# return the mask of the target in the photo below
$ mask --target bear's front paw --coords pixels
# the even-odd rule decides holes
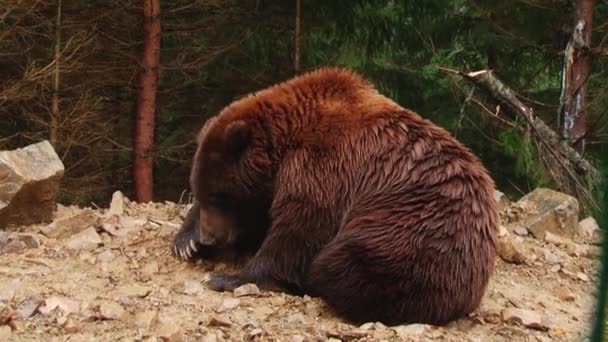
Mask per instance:
[[[221,292],[224,291],[230,291],[238,287],[244,283],[238,275],[231,275],[220,273],[214,272],[210,272],[207,276],[204,282],[206,283],[207,287],[215,291]]]

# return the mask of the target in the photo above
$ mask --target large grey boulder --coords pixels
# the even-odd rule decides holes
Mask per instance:
[[[56,208],[56,200],[60,183],[64,173],[64,168],[63,164],[49,142],[47,140],[14,150],[0,151],[0,228],[4,228],[10,225],[26,225],[52,221]]]
[[[578,234],[579,210],[579,202],[573,197],[564,193],[545,188],[537,188],[537,189],[523,197],[518,201],[516,205],[524,209],[527,214],[522,223],[537,239],[544,240],[546,232],[548,232],[570,238],[575,238]]]

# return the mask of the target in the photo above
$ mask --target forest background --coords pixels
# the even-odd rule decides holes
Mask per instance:
[[[203,0],[1,0],[0,5],[0,149],[13,149],[48,138],[66,166],[60,203],[105,206],[116,189],[137,200],[188,201],[188,172],[195,147],[194,136],[205,120],[237,97],[324,65],[349,66],[373,81],[381,92],[452,132],[478,155],[491,172],[498,188],[514,199],[542,185],[573,194],[605,227],[608,165],[608,0],[589,0],[427,0],[423,1],[369,0],[335,1]],[[530,112],[518,113],[500,93],[488,91],[493,83],[479,83],[478,70],[492,70],[492,80],[500,80]]]

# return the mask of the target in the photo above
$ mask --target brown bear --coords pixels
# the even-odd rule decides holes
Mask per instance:
[[[236,100],[207,122],[200,133],[191,173],[191,184],[198,216],[190,230],[196,232],[197,246],[213,248],[237,244],[246,239],[256,253],[237,274],[211,273],[207,280],[208,287],[219,291],[230,290],[246,283],[256,283],[260,288],[321,297],[342,317],[354,323],[379,321],[389,325],[408,323],[444,324],[471,312],[478,307],[494,268],[498,215],[493,194],[494,182],[478,159],[446,131],[380,94],[369,81],[352,71],[339,68],[322,68]]]

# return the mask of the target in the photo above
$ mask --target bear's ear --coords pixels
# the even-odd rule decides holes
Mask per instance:
[[[239,153],[243,151],[247,146],[250,140],[251,134],[249,125],[243,120],[239,120],[229,124],[225,129],[224,138],[225,145],[227,149],[231,152],[235,153]]]

